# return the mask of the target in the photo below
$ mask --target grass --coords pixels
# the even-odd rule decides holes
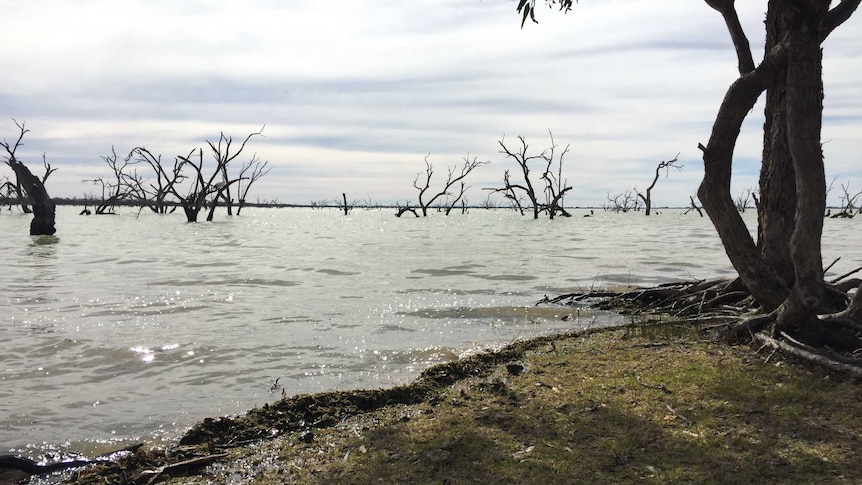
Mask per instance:
[[[546,340],[517,357],[519,368],[496,363],[489,374],[467,378],[442,388],[418,404],[392,406],[346,418],[331,427],[286,433],[275,439],[228,450],[231,459],[209,466],[201,476],[172,478],[169,483],[323,483],[330,484],[403,483],[407,484],[528,483],[854,483],[862,482],[862,467],[858,467],[858,451],[862,441],[862,388],[858,383],[820,369],[786,362],[744,346],[732,347],[701,338],[699,332],[670,321],[640,322],[621,330]]]

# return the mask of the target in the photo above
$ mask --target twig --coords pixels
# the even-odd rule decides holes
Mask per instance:
[[[641,386],[649,388],[661,390],[663,392],[667,394],[672,394],[672,391],[662,384],[653,385],[645,383],[641,381],[640,375],[637,375],[636,378],[637,381]]]
[[[148,481],[146,481],[146,485],[150,485],[158,482],[163,474],[169,472],[179,470],[199,467],[229,456],[229,453],[219,453],[206,456],[198,457],[172,464],[160,467],[155,470],[147,470],[134,477],[135,482],[147,475],[151,475]]]
[[[830,264],[826,267],[823,271],[824,274],[830,270],[841,258],[842,257],[838,257]]]
[[[679,413],[672,407],[667,403],[665,403],[665,407],[676,417],[684,421],[687,425],[691,425],[691,421],[687,418]]]
[[[859,267],[832,280],[832,284],[837,283],[846,278],[860,271],[862,271],[862,267]]]

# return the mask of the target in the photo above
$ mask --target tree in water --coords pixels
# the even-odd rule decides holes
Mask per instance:
[[[55,205],[45,189],[44,184],[50,174],[56,171],[45,160],[43,155],[43,162],[46,170],[45,174],[41,179],[33,174],[26,165],[17,159],[16,152],[21,145],[24,135],[30,131],[25,128],[25,124],[14,121],[19,129],[19,136],[13,144],[4,140],[0,144],[7,153],[5,163],[14,171],[16,178],[16,183],[6,182],[7,188],[13,188],[24,213],[33,213],[30,229],[30,235],[52,235],[56,233],[55,222]]]
[[[471,161],[469,153],[463,159],[463,165],[459,171],[457,166],[449,167],[447,178],[442,188],[435,194],[431,188],[431,182],[434,172],[434,165],[428,160],[430,154],[424,157],[426,168],[424,172],[419,172],[414,179],[413,186],[418,192],[418,204],[423,217],[427,216],[428,208],[439,200],[446,198],[445,212],[448,216],[452,209],[463,197],[469,187],[464,180],[475,169],[490,162],[480,161],[475,156]],[[405,213],[409,211],[419,215],[408,205],[399,209],[395,216],[400,217]]]
[[[564,208],[563,201],[566,194],[572,187],[568,186],[562,175],[562,169],[564,157],[569,151],[570,145],[566,146],[558,156],[556,153],[557,145],[554,140],[553,134],[549,131],[551,146],[537,155],[528,155],[529,146],[523,136],[517,136],[521,146],[517,148],[511,148],[506,145],[505,136],[497,142],[501,148],[501,152],[516,162],[522,176],[522,182],[513,183],[508,169],[504,173],[504,185],[500,188],[488,188],[494,193],[499,192],[504,194],[523,216],[524,211],[519,194],[526,195],[531,205],[534,219],[538,219],[540,213],[547,212],[550,219],[554,219],[557,212],[566,217],[570,217],[570,213]],[[544,184],[545,201],[541,202],[534,182],[530,179],[531,165],[533,161],[540,161],[544,169],[540,177]],[[556,172],[552,165],[556,162]]]
[[[732,0],[704,0],[723,16],[737,54],[739,77],[729,87],[718,111],[708,142],[698,145],[704,156],[704,178],[698,190],[698,197],[716,229],[741,282],[759,305],[763,316],[745,321],[744,330],[771,329],[775,337],[784,335],[812,344],[844,349],[862,347],[859,335],[862,324],[862,287],[859,280],[852,280],[852,286],[860,286],[852,298],[848,297],[851,285],[836,286],[825,282],[821,251],[821,242],[827,190],[821,140],[823,86],[822,73],[822,43],[838,27],[850,18],[860,4],[860,0],[843,0],[830,9],[830,0],[768,0],[765,23],[766,37],[763,59],[756,65]],[[764,91],[766,96],[762,162],[759,191],[757,242],[750,234],[734,203],[730,188],[733,154],[743,121]],[[522,28],[528,17],[535,21],[535,0],[519,0],[518,11],[522,16]],[[572,8],[572,0],[547,0],[547,4],[566,12]]]
[[[652,206],[652,191],[657,183],[663,169],[665,172],[665,177],[667,177],[670,168],[674,168],[678,170],[682,170],[683,166],[677,164],[679,154],[674,159],[667,161],[662,161],[657,164],[654,177],[651,183],[647,188],[643,194],[636,189],[637,197],[641,199],[644,203],[645,209],[645,215],[648,216],[651,214]]]

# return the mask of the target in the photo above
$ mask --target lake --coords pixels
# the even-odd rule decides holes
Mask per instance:
[[[29,237],[29,216],[4,210],[0,216],[2,267],[0,271],[0,453],[19,453],[39,460],[46,453],[97,453],[139,440],[173,439],[202,418],[236,413],[290,395],[320,391],[383,387],[410,382],[425,367],[469,353],[540,335],[626,321],[615,314],[533,306],[544,295],[552,296],[577,290],[732,276],[733,271],[708,219],[670,209],[646,218],[643,214],[576,211],[571,219],[533,220],[508,210],[476,210],[447,217],[435,212],[426,218],[394,217],[394,209],[355,210],[346,216],[336,210],[245,208],[241,216],[216,215],[216,222],[188,224],[180,213],[164,216],[124,208],[119,215],[79,216],[80,207],[58,207],[56,237]],[[862,227],[857,220],[825,220],[824,261],[842,258],[829,273],[839,275],[862,265]],[[753,228],[754,212],[744,214]]]

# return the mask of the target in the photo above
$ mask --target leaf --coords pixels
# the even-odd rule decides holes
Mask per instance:
[[[532,17],[532,13],[531,8],[528,4],[524,9],[523,13],[521,29],[522,27],[522,30],[529,13]]]

